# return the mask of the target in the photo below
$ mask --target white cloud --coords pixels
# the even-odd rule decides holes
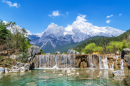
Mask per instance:
[[[111,21],[112,20],[107,20],[106,23],[110,23]]]
[[[105,18],[108,18],[113,17],[113,15],[110,15]]]
[[[122,16],[121,12],[119,15],[120,16]]]
[[[86,15],[81,15],[81,13],[78,17],[77,15],[76,21],[80,22],[84,22],[88,20],[85,19]]]
[[[2,0],[2,2],[6,3],[11,7],[15,7],[17,8],[21,5],[17,3],[13,3],[10,1],[6,0]]]
[[[51,15],[48,16],[52,17],[60,16],[60,14],[58,10],[54,11],[53,11]]]
[[[66,15],[69,15],[69,12],[66,12]]]

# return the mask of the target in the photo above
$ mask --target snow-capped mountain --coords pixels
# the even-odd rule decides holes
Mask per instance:
[[[47,53],[48,52],[51,50],[57,51],[57,48],[62,47],[67,44],[72,44],[80,42],[88,38],[95,36],[104,36],[108,37],[117,36],[123,33],[125,31],[121,31],[121,30],[110,27],[106,26],[108,27],[102,27],[94,26],[94,25],[90,23],[85,19],[86,15],[79,15],[73,23],[64,28],[63,26],[58,26],[57,24],[51,23],[44,32],[36,34],[31,34],[31,32],[27,30],[28,33],[27,36],[30,35],[29,37],[31,40],[31,44],[37,45],[40,46],[41,49],[43,49],[43,51]],[[13,29],[17,28],[20,32],[22,28],[18,25],[14,25],[13,27],[7,27],[7,29],[9,29],[13,34]],[[3,21],[6,24],[9,22]]]
[[[87,21],[85,18],[87,16],[83,15],[81,15],[77,17],[76,21],[73,22],[72,25],[68,25],[67,27],[58,26],[57,24],[52,23],[49,25],[48,25],[47,29],[43,32],[41,37],[37,38],[36,40],[32,40],[33,44],[38,45],[39,45],[42,50],[45,47],[50,45],[51,47],[55,49],[56,47],[65,45],[67,44],[80,42],[90,37],[97,36],[97,35],[100,36],[104,36],[108,37],[117,36],[123,33],[125,31],[121,31],[121,30],[110,27],[106,26],[108,27],[101,27],[95,26],[88,22]]]

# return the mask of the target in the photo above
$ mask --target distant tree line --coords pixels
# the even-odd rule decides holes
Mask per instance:
[[[125,40],[121,42],[116,41],[112,41],[109,43],[107,43],[109,44],[105,46],[106,48],[105,49],[105,53],[109,53],[107,54],[111,53],[115,53],[116,51],[120,51],[124,48],[128,48],[128,46],[130,43],[129,41],[128,44],[126,40]],[[90,54],[94,52],[98,52],[102,54],[104,54],[104,46],[98,46],[94,43],[91,43],[87,45],[81,52],[83,52],[87,54]]]
[[[77,50],[79,52],[83,52],[84,51],[86,53],[92,53],[94,51],[99,51],[101,53],[113,53],[117,51],[120,51],[124,48],[129,47],[130,44],[127,42],[129,42],[129,38],[128,38],[130,35],[130,30],[127,31],[119,36],[115,37],[108,37],[110,38],[106,37],[103,37],[95,39],[89,40],[76,47],[75,50]]]

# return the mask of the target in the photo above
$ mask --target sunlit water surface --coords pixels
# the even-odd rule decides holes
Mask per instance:
[[[0,77],[0,86],[126,86],[118,81],[117,81],[113,78],[112,71],[110,70],[103,70],[81,69],[75,69],[71,70],[71,74],[69,75],[68,75],[66,70],[62,70],[48,69],[44,69],[39,70],[33,70],[29,72],[21,73],[16,73],[2,74]]]

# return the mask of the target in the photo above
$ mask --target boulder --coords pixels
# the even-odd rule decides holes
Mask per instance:
[[[8,73],[8,69],[6,67],[5,69],[5,73]]]
[[[113,76],[120,77],[125,76],[124,71],[120,70],[116,70],[118,71],[113,71]]]
[[[26,71],[25,67],[20,67],[20,72],[25,72]]]
[[[0,73],[6,72],[4,71],[6,70],[2,67],[0,67]]]
[[[58,51],[56,51],[55,54],[60,54],[60,52]]]
[[[40,47],[38,46],[32,46],[28,49],[28,53],[30,57],[33,57],[37,54],[41,54],[40,49]]]
[[[69,49],[67,52],[67,54],[78,54],[80,53],[72,49]]]
[[[130,54],[130,49],[128,48],[126,48],[122,50],[121,55],[121,59],[124,59],[124,56]]]
[[[19,67],[23,67],[24,65],[24,63],[17,62],[15,66]]]
[[[20,70],[17,66],[13,66],[9,72],[20,72]]]
[[[28,58],[28,62],[29,62],[34,58],[30,57]]]
[[[22,54],[18,54],[20,55],[10,55],[9,58],[14,59],[16,59],[20,56],[22,56]]]
[[[16,55],[10,55],[9,58],[14,59],[18,58],[17,57]]]
[[[26,63],[24,65],[25,70],[28,71],[30,68],[30,64]]]
[[[130,67],[130,55],[124,55],[124,58],[125,60],[128,64]]]
[[[122,82],[124,80],[125,76],[124,71],[120,70],[116,71],[113,71],[113,73],[114,79],[120,82]]]

